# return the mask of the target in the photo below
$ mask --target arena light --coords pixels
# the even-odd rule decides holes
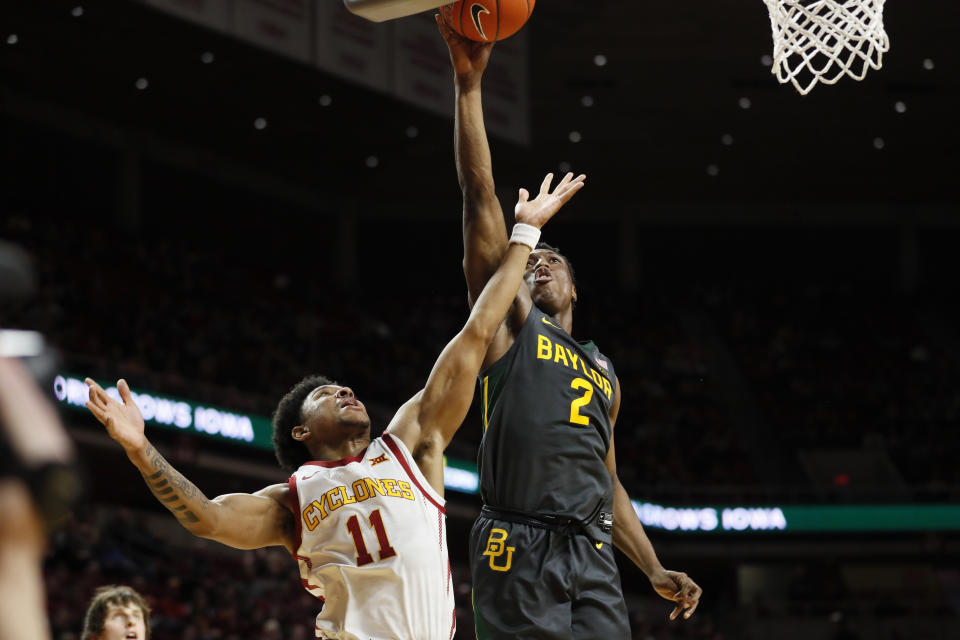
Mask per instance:
[[[444,479],[444,484],[447,489],[458,491],[464,493],[475,494],[479,493],[479,476],[474,465],[470,463],[449,458],[445,458]]]

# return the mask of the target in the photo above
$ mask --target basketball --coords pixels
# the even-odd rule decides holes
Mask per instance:
[[[535,0],[459,0],[442,8],[441,13],[445,22],[457,33],[471,40],[482,42],[495,42],[509,37],[519,31],[529,18],[534,8]]]

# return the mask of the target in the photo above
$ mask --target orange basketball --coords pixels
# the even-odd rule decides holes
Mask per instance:
[[[534,8],[535,0],[459,0],[441,8],[441,13],[445,21],[454,31],[471,40],[482,42],[493,42],[504,39],[516,33],[527,22]]]

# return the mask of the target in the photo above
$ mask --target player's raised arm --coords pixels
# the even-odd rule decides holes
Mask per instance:
[[[455,153],[458,176],[463,196],[464,271],[471,305],[476,302],[488,279],[492,277],[506,251],[508,241],[503,211],[496,195],[491,156],[483,118],[481,95],[481,80],[494,44],[471,41],[454,32],[437,13],[437,24],[448,46],[454,71],[456,98],[455,123]]]
[[[539,236],[539,230],[584,184],[585,176],[574,178],[569,174],[551,191],[552,174],[547,175],[536,198],[531,201],[526,190],[522,188],[515,210],[516,225],[507,251],[497,270],[480,295],[464,327],[444,348],[433,368],[423,391],[400,410],[388,430],[401,438],[418,459],[425,447],[439,455],[450,441],[466,415],[472,400],[475,381],[488,347],[511,306],[521,285],[527,259]],[[430,470],[423,469],[434,486]]]
[[[174,515],[184,528],[199,537],[211,539],[235,548],[250,549],[268,546],[283,546],[292,551],[294,535],[294,519],[286,504],[286,485],[273,485],[253,494],[229,494],[210,500],[192,483],[171,466],[146,438],[143,418],[133,399],[126,381],[120,380],[117,386],[122,402],[118,402],[111,397],[95,382],[88,378],[86,382],[91,393],[86,406],[107,429],[109,435],[122,446],[128,457],[141,473],[147,486],[157,499]]]

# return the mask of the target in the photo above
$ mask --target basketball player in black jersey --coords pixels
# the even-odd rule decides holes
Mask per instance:
[[[337,599],[326,630],[317,625],[318,638],[408,638],[412,640],[450,640],[455,630],[455,615],[441,618],[440,633],[409,633],[430,621],[412,621],[408,617],[424,610],[407,602],[407,596],[442,604],[449,593],[448,573],[441,571],[417,582],[428,594],[404,592],[403,568],[419,564],[418,555],[405,555],[403,538],[394,538],[389,554],[381,553],[376,561],[362,558],[367,552],[361,535],[348,527],[339,529],[339,538],[305,550],[301,530],[320,526],[312,505],[301,512],[302,504],[311,504],[312,496],[298,496],[295,483],[275,483],[255,493],[231,493],[211,499],[167,462],[148,440],[143,419],[127,382],[118,381],[119,402],[89,377],[90,396],[86,406],[123,450],[157,498],[189,532],[241,550],[281,545],[297,558],[304,587],[313,591],[320,586],[306,582],[314,568],[333,567],[324,584],[327,607]],[[437,496],[443,498],[444,451],[467,413],[473,398],[473,382],[486,350],[521,281],[521,269],[540,235],[539,229],[584,186],[583,179],[565,179],[552,190],[548,179],[533,200],[524,188],[520,190],[511,245],[459,333],[446,346],[438,358],[422,391],[401,406],[384,434],[396,443],[395,455],[404,458],[403,447]],[[362,459],[371,441],[369,416],[352,389],[313,375],[300,381],[281,401],[274,416],[274,445],[280,465],[292,473],[308,461],[326,461],[334,467],[374,465],[384,461]],[[347,493],[348,487],[340,485],[336,500],[318,494],[312,504],[322,511],[324,503],[343,520],[363,500]],[[442,521],[419,520],[425,540],[437,540]],[[369,491],[362,515],[378,500],[398,497],[385,488]],[[388,515],[381,515],[376,535],[382,552],[391,525]],[[363,615],[365,598],[378,600],[379,615]],[[351,622],[371,625],[357,634],[345,628],[349,608]],[[415,522],[404,528],[407,538],[419,523]],[[4,412],[4,393],[0,390],[0,420]],[[422,497],[426,495],[416,479],[412,479]],[[383,588],[369,589],[371,583],[383,584]],[[0,380],[5,382],[4,367],[0,366]],[[357,555],[346,552],[355,545]]]
[[[617,476],[613,432],[622,394],[612,364],[592,342],[578,343],[571,336],[576,287],[567,260],[554,248],[541,244],[528,258],[525,281],[486,354],[480,376],[484,434],[478,459],[484,508],[472,531],[470,545],[477,638],[577,638],[618,639],[630,637],[629,623],[611,543],[616,545],[646,574],[657,594],[676,603],[669,618],[689,617],[697,608],[702,589],[684,573],[666,570],[661,565]],[[458,173],[463,194],[464,269],[471,303],[477,298],[508,246],[504,217],[494,189],[491,160],[483,120],[480,83],[492,46],[468,41],[451,31],[438,16],[437,22],[448,45],[455,74],[456,102],[455,148]]]

